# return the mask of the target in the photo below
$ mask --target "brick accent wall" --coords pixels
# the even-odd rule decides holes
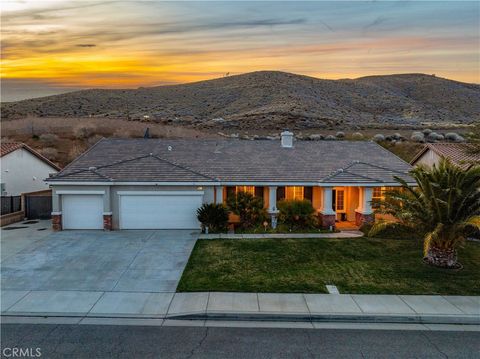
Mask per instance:
[[[366,223],[373,223],[375,219],[374,216],[374,214],[364,214],[357,212],[355,212],[355,222],[357,226],[361,226]]]
[[[335,229],[335,215],[325,215],[321,213],[319,213],[319,220],[322,228],[325,229],[329,229],[331,225],[333,229],[334,227]]]
[[[55,231],[61,231],[62,229],[62,215],[60,214],[53,214],[52,217],[52,229]]]
[[[104,230],[109,231],[111,231],[113,229],[112,226],[112,215],[110,214],[108,215],[104,214],[103,217],[103,226]]]

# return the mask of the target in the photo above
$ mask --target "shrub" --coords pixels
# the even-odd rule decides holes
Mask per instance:
[[[437,137],[440,136],[435,132],[431,132],[426,138],[427,142],[435,142],[437,141]]]
[[[279,216],[278,218],[281,223],[288,225],[291,229],[310,228],[315,225],[314,209],[310,201],[306,200],[284,200],[278,202],[277,206],[279,210]]]
[[[39,140],[45,144],[47,146],[52,146],[56,144],[58,140],[58,136],[54,134],[42,134],[41,136],[40,134]]]
[[[418,132],[414,132],[411,137],[411,140],[415,142],[419,142],[420,143],[425,141],[424,135],[422,133]]]
[[[336,137],[339,138],[343,138],[345,137],[345,133],[343,131],[339,131],[336,133]]]
[[[385,136],[382,134],[376,134],[373,138],[374,141],[376,142],[380,142],[385,140]]]
[[[364,138],[363,134],[359,132],[356,132],[352,134],[352,139],[357,140],[362,140]]]
[[[337,138],[332,135],[329,135],[325,137],[325,140],[334,140]]]
[[[41,153],[42,155],[51,160],[53,160],[57,159],[58,155],[58,151],[55,148],[49,147],[41,149]]]
[[[425,136],[428,136],[431,132],[432,134],[432,130],[427,128],[428,129],[425,129],[422,131]]]
[[[457,140],[459,136],[458,134],[453,132],[448,132],[450,133],[446,133],[445,138],[446,140],[454,142],[457,142]]]
[[[208,227],[210,232],[222,232],[226,231],[228,223],[228,212],[226,208],[223,204],[218,204],[210,203],[208,204],[204,204],[199,208],[197,210],[197,217],[201,224],[202,224],[202,228]]]
[[[264,221],[267,217],[266,211],[263,206],[263,199],[259,197],[256,197],[249,193],[244,192],[240,192],[233,196],[227,199],[227,203],[228,209],[240,217],[240,223],[241,227],[246,228],[251,228],[259,224]]]
[[[86,139],[94,135],[95,133],[95,128],[91,126],[79,126],[81,127],[77,127],[74,131],[74,134],[77,139]]]

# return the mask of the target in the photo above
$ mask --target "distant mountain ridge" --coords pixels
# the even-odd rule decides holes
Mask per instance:
[[[262,71],[186,84],[122,90],[104,89],[83,90],[64,94],[2,104],[2,119],[13,119],[28,116],[51,117],[86,117],[90,116],[137,119],[206,128],[259,129],[274,129],[286,127],[294,129],[355,125],[368,126],[384,126],[419,125],[424,122],[439,124],[467,124],[480,121],[480,85],[464,83],[422,74],[407,74],[363,77],[357,79],[327,80],[277,71]]]

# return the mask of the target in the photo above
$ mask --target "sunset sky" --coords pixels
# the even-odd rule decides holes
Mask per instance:
[[[1,31],[2,41],[2,101],[52,94],[73,89],[96,87],[114,88],[148,86],[188,82],[260,70],[280,70],[327,79],[354,78],[366,75],[421,72],[466,82],[480,83],[480,2],[438,1],[312,2],[227,2],[96,1],[20,1],[2,1]]]

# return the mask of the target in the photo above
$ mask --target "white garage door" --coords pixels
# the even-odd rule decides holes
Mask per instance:
[[[62,221],[63,229],[103,229],[103,195],[69,194],[67,195],[62,195]]]
[[[120,194],[119,200],[120,224],[120,229],[198,229],[200,225],[196,217],[196,211],[202,204],[203,192],[180,191],[170,192],[155,192],[147,194]]]

